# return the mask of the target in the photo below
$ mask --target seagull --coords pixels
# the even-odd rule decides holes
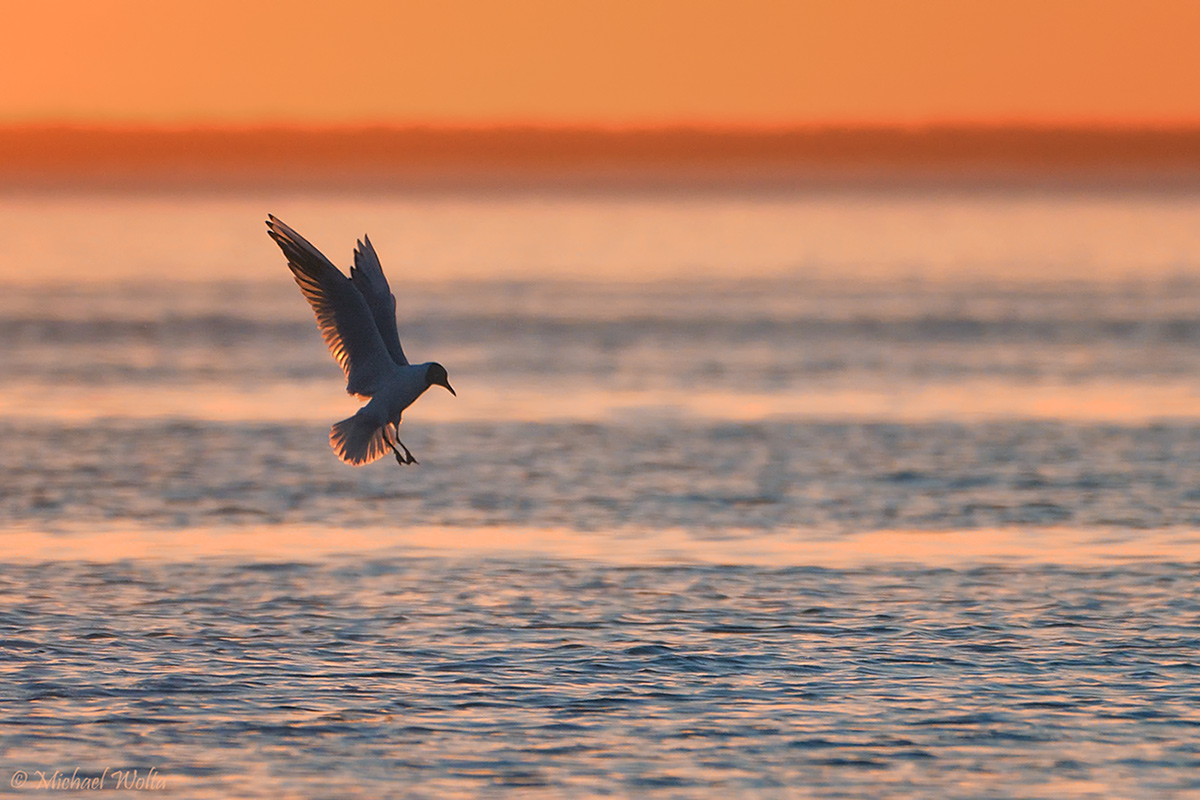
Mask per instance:
[[[400,465],[419,463],[397,436],[403,411],[432,385],[442,386],[456,396],[444,367],[436,362],[409,364],[399,341],[395,312],[396,302],[368,236],[357,242],[349,278],[304,238],[271,214],[267,219],[268,234],[282,250],[295,281],[313,309],[319,329],[328,348],[345,373],[348,393],[368,402],[356,414],[331,426],[330,445],[343,462],[356,466],[372,463],[392,451]]]

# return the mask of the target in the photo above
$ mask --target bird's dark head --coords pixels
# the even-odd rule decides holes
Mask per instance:
[[[447,371],[441,364],[435,362],[429,364],[426,373],[427,386],[439,385],[447,389],[451,394],[456,396],[456,392],[449,383]]]

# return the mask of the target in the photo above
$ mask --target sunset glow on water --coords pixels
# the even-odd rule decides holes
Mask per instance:
[[[1172,796],[1194,791],[1200,486],[1200,206],[1190,193],[881,192],[357,195],[249,196],[226,193],[11,194],[1,201],[0,434],[1,622],[4,626],[6,768],[157,772],[173,797],[379,797],[399,784],[410,797],[555,796]],[[447,364],[459,397],[430,393],[405,413],[404,439],[423,463],[345,468],[328,448],[328,425],[356,409],[261,221],[268,211],[294,225],[345,267],[355,238],[369,232],[392,278],[406,351]]]

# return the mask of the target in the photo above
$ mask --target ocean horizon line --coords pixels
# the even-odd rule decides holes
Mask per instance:
[[[53,123],[0,124],[0,188],[123,187],[225,187],[278,186],[291,188],[584,187],[700,187],[797,188],[844,185],[1069,185],[1192,189],[1200,185],[1200,128],[997,126],[719,128],[688,126],[628,128],[509,126],[494,127],[390,125],[319,126],[287,125],[132,126]]]

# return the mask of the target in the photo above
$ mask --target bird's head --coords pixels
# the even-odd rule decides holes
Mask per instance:
[[[452,395],[456,396],[456,392],[449,383],[447,371],[441,364],[435,362],[429,364],[426,373],[427,386],[438,385],[447,389]]]

